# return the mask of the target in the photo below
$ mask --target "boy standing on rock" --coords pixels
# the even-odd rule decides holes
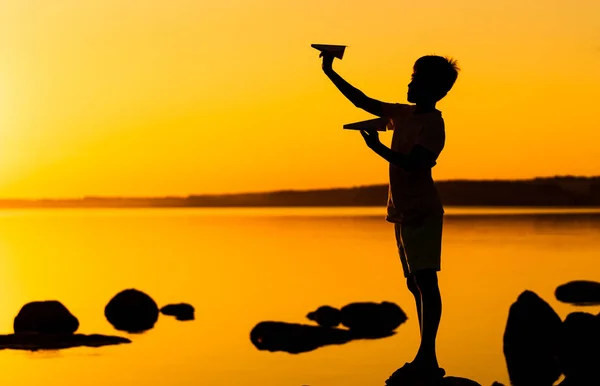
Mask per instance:
[[[446,96],[456,81],[459,70],[454,60],[438,56],[423,56],[414,63],[412,78],[408,86],[407,100],[415,105],[383,102],[370,98],[347,82],[332,69],[334,56],[323,50],[322,69],[342,94],[356,106],[374,115],[388,119],[387,128],[393,130],[391,149],[380,143],[377,131],[361,131],[367,146],[389,163],[389,188],[386,220],[394,224],[399,254],[408,288],[415,297],[421,335],[420,347],[413,361],[400,368],[385,382],[389,385],[436,384],[446,373],[438,364],[435,345],[442,307],[437,275],[441,268],[442,229],[444,210],[430,172],[445,144],[445,127],[441,112],[436,109],[436,103]]]

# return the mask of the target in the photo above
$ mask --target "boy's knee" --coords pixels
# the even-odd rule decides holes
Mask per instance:
[[[416,278],[413,276],[408,276],[406,280],[409,291],[414,294],[418,294],[419,292],[419,288],[416,282]]]
[[[420,292],[431,290],[438,290],[438,285],[437,272],[432,269],[428,269],[416,272],[415,273],[415,282]]]

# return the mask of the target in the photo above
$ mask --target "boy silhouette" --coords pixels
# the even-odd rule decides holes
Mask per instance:
[[[436,109],[436,103],[446,96],[456,81],[459,69],[456,62],[452,59],[431,55],[421,57],[414,64],[412,78],[408,86],[407,100],[415,105],[382,102],[369,97],[351,85],[333,70],[332,65],[334,57],[322,51],[322,69],[339,91],[357,107],[387,120],[387,128],[393,130],[391,149],[381,143],[377,131],[361,131],[367,146],[389,162],[389,188],[386,220],[394,224],[396,242],[408,288],[415,298],[421,336],[420,347],[413,361],[396,370],[386,381],[387,385],[435,384],[445,376],[445,371],[439,367],[436,354],[436,336],[441,317],[442,303],[436,274],[441,268],[442,229],[444,210],[433,181],[431,170],[445,145],[445,127],[441,112]]]

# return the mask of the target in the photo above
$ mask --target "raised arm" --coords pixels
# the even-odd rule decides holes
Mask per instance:
[[[332,64],[334,57],[325,53],[322,53],[323,61],[322,67],[324,72],[333,83],[344,96],[357,107],[362,109],[374,115],[381,117],[384,115],[384,105],[385,103],[369,97],[346,81],[332,69]]]

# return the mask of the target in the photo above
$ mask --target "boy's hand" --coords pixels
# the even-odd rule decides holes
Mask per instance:
[[[373,148],[381,144],[378,133],[377,131],[369,131],[361,130],[360,132],[369,148]]]
[[[322,68],[325,72],[326,71],[332,70],[332,65],[333,61],[335,58],[334,56],[324,51],[322,51],[320,55],[318,56],[323,58],[322,64]]]

